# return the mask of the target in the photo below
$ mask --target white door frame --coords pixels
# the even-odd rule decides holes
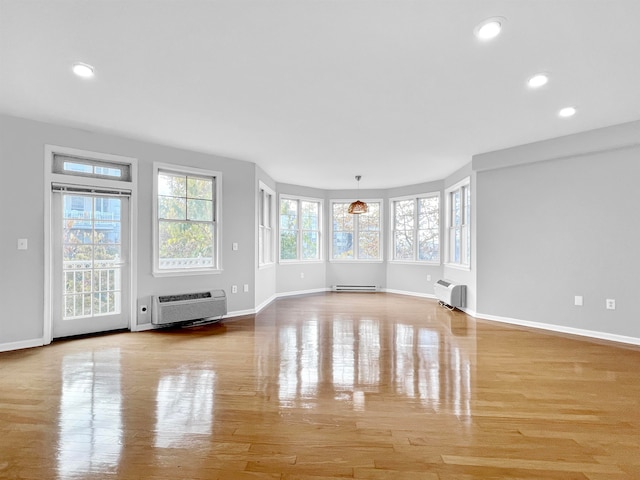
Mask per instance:
[[[130,268],[129,301],[130,305],[122,307],[129,311],[129,330],[136,331],[137,303],[137,163],[137,158],[89,151],[53,145],[45,145],[44,156],[44,290],[43,345],[50,344],[53,338],[52,318],[52,289],[51,276],[53,271],[52,236],[52,183],[62,183],[70,185],[86,185],[87,181],[86,177],[82,177],[53,173],[53,162],[54,154],[61,154],[96,160],[130,165],[131,171],[131,182],[126,182],[91,178],[90,183],[103,188],[122,188],[126,183],[126,187],[132,191],[129,199],[130,217],[129,239],[130,249],[129,262]]]

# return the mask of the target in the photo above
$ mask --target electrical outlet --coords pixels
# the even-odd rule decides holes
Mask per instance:
[[[146,305],[139,305],[139,313],[142,314],[147,314],[148,312],[148,306]]]
[[[606,299],[606,309],[613,310],[616,308],[615,299]]]
[[[249,286],[248,284],[244,284],[243,289],[244,292],[249,292]]]
[[[237,285],[233,285],[231,291],[232,294],[234,294],[238,292],[238,288]]]
[[[239,247],[237,242],[233,242],[235,243],[232,243],[232,250],[234,251],[238,251]]]

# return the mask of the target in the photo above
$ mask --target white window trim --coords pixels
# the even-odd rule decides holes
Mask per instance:
[[[277,223],[277,255],[278,263],[283,265],[300,264],[324,263],[323,232],[324,228],[324,199],[301,196],[290,194],[279,194],[277,202],[277,209],[276,213]],[[294,200],[300,202],[311,202],[319,204],[318,233],[318,251],[319,259],[303,259],[299,258],[293,259],[281,259],[281,235],[280,206],[282,199]],[[298,235],[297,239],[298,245],[298,257],[302,250],[302,238],[300,224],[300,215],[298,215]]]
[[[279,219],[277,207],[277,197],[275,191],[261,181],[259,181],[258,195],[262,195],[262,192],[271,195],[272,199],[271,210],[270,214],[271,218],[270,234],[271,240],[271,261],[267,262],[264,262],[260,251],[260,238],[262,235],[262,225],[260,216],[263,212],[260,208],[261,201],[264,202],[264,199],[258,199],[258,221],[257,225],[259,238],[257,244],[258,251],[257,256],[259,269],[268,268],[275,265],[275,260],[276,250],[279,254],[279,249],[276,249],[276,240],[279,246],[279,239],[275,237],[277,230],[278,232],[276,219]]]
[[[471,271],[472,253],[472,240],[467,247],[469,250],[469,264],[461,262],[452,262],[450,258],[450,237],[452,230],[451,220],[452,216],[451,193],[464,187],[468,187],[470,197],[471,199],[471,178],[468,176],[451,186],[445,189],[445,206],[444,213],[445,217],[444,228],[444,248],[445,260],[444,264],[447,268],[451,268],[466,271]],[[469,223],[466,228],[471,229],[471,216],[469,216]],[[462,204],[464,204],[464,199],[461,199]],[[463,254],[461,251],[461,260]]]
[[[360,259],[356,258],[352,259],[333,259],[333,205],[337,203],[350,203],[354,201],[353,199],[330,199],[329,221],[331,226],[328,243],[329,255],[329,263],[341,263],[349,264],[356,263],[368,263],[373,264],[384,263],[384,200],[379,198],[375,199],[370,198],[368,199],[361,199],[361,201],[368,204],[371,203],[378,203],[380,206],[379,222],[380,230],[380,238],[379,259]],[[358,239],[359,232],[356,226],[356,240]],[[354,247],[354,255],[357,255],[357,248]],[[353,214],[356,216],[359,214]]]
[[[153,162],[153,226],[152,230],[153,236],[153,258],[152,275],[155,277],[168,277],[218,274],[223,271],[220,255],[220,248],[222,233],[221,203],[222,193],[222,172],[172,164]],[[210,177],[215,177],[214,214],[214,222],[216,231],[214,249],[214,259],[215,267],[183,269],[177,269],[171,270],[158,268],[159,260],[158,217],[158,175],[160,171],[166,171],[180,174]]]
[[[400,264],[438,266],[442,264],[442,216],[443,212],[442,205],[442,200],[440,192],[429,192],[412,195],[390,198],[389,201],[389,210],[390,214],[389,223],[389,245],[388,252],[389,263]],[[417,260],[417,251],[418,245],[416,236],[416,242],[414,246],[414,260],[394,260],[394,247],[395,215],[394,202],[398,201],[413,200],[417,202],[418,199],[438,197],[439,203],[439,246],[438,261]],[[418,232],[417,218],[415,218],[416,224],[415,232]]]
[[[130,305],[122,308],[129,308],[129,329],[133,331],[137,330],[137,310],[136,306],[137,290],[137,256],[133,252],[137,252],[138,218],[137,196],[138,192],[138,178],[137,174],[138,160],[135,158],[46,144],[44,150],[44,266],[44,307],[42,344],[50,344],[53,339],[53,325],[51,272],[53,268],[53,261],[51,249],[53,232],[51,223],[52,207],[52,183],[59,183],[85,186],[89,184],[101,188],[122,188],[125,183],[130,190],[129,204],[130,230],[129,236],[130,250],[129,260],[130,270],[130,284],[129,289]],[[53,163],[55,154],[75,156],[85,159],[91,159],[102,162],[111,162],[130,166],[130,180],[115,180],[100,178],[89,178],[57,173],[53,173]]]

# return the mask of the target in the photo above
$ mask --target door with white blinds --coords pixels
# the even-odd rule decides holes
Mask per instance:
[[[53,187],[52,218],[52,337],[56,338],[128,328],[130,320],[129,284],[131,275],[128,259],[130,250],[129,240],[129,197],[126,193],[77,188],[69,189]]]

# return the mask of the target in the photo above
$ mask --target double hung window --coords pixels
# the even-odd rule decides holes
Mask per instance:
[[[348,214],[349,201],[332,201],[332,232],[331,259],[337,261],[382,261],[381,234],[382,230],[381,223],[381,201],[367,201],[368,212],[360,214]]]
[[[318,199],[298,198],[281,194],[279,215],[280,221],[280,261],[318,261],[322,260],[321,251],[321,225],[322,201]]]
[[[220,177],[219,172],[155,164],[155,227],[154,273],[185,273],[210,272],[218,270],[218,214],[219,204],[217,183]]]
[[[467,268],[470,266],[471,252],[471,228],[470,230],[471,209],[470,178],[467,178],[446,190],[447,200],[447,233],[448,237],[447,242],[448,246],[447,259],[448,264],[455,265]]]
[[[259,231],[258,250],[259,266],[269,265],[274,263],[274,230],[273,225],[275,192],[260,181],[258,195],[258,225]]]
[[[411,197],[405,197],[391,200],[392,220],[392,260],[400,262],[414,262],[439,263],[440,259],[440,197],[438,193],[433,193]]]

